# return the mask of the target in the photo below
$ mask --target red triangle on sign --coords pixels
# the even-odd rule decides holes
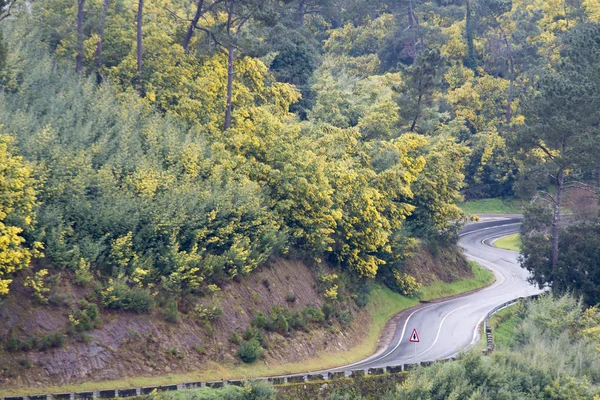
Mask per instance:
[[[418,334],[416,328],[414,328],[411,334],[410,338],[410,342],[420,342]]]

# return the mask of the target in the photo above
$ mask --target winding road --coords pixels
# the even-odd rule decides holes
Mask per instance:
[[[479,327],[486,314],[498,305],[517,298],[542,293],[540,289],[528,283],[528,272],[519,266],[518,253],[493,247],[492,244],[495,239],[518,232],[521,220],[519,216],[506,215],[482,217],[480,222],[467,225],[461,232],[459,243],[468,259],[475,261],[492,271],[496,278],[493,284],[481,290],[463,296],[422,305],[402,316],[397,324],[395,334],[390,344],[382,351],[362,361],[339,368],[335,370],[379,368],[387,366],[406,364],[450,358],[459,352],[477,343],[479,338]],[[421,342],[414,344],[409,341],[411,331],[416,328]]]

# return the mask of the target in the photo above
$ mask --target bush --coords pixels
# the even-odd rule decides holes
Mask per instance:
[[[242,343],[237,353],[237,357],[241,359],[244,363],[251,363],[255,362],[258,358],[262,357],[264,353],[257,339],[250,339],[252,340]]]
[[[14,336],[10,337],[5,346],[6,350],[9,351],[13,352],[22,351],[23,349],[23,342],[18,338]]]
[[[62,306],[66,306],[70,305],[71,301],[71,299],[69,295],[60,293],[51,293],[48,297],[48,304],[59,307]]]
[[[274,318],[270,320],[268,327],[270,331],[277,332],[283,334],[287,333],[289,329],[289,325],[288,321],[286,317],[283,313],[276,313],[275,315],[274,313]]]
[[[238,345],[240,345],[242,341],[242,339],[238,333],[234,331],[231,335],[228,340],[232,343]]]
[[[153,307],[153,299],[148,289],[135,288],[131,288],[124,283],[120,282],[114,282],[106,287],[101,294],[103,306],[110,309],[119,309],[136,312],[137,313],[146,313],[151,311]]]
[[[319,323],[324,321],[325,317],[325,316],[324,312],[320,309],[310,306],[308,306],[304,308],[303,313],[305,317],[306,322],[313,323]]]
[[[262,347],[266,349],[269,347],[265,337],[262,332],[262,331],[255,327],[251,326],[249,326],[244,332],[242,336],[242,337],[245,341],[249,341],[255,339],[258,341],[261,346]]]
[[[222,317],[224,311],[220,307],[216,306],[205,306],[199,303],[194,309],[196,316],[201,320],[205,321],[212,322],[216,321]]]
[[[419,294],[422,289],[422,285],[412,276],[405,273],[394,271],[393,275],[396,287],[399,289],[400,293],[406,296],[413,297]]]
[[[264,313],[260,312],[253,318],[253,319],[251,324],[256,327],[260,329],[263,329],[267,327],[268,321],[267,317]]]
[[[277,391],[271,383],[263,381],[253,380],[254,381],[247,382],[244,386],[245,391],[248,393],[247,399],[252,400],[266,399],[267,400],[274,400],[276,397]]]
[[[347,310],[341,310],[343,311],[339,311],[336,315],[337,320],[343,325],[345,326],[349,326],[352,322],[353,320],[353,316],[351,312]]]
[[[249,326],[244,332],[242,336],[244,340],[248,341],[252,339],[257,338],[260,332],[257,327]]]
[[[230,385],[220,388],[211,388],[205,387],[196,389],[158,392],[152,395],[152,400],[245,400],[274,400],[277,392],[271,383],[262,381],[251,381],[245,383],[243,387]]]
[[[77,332],[87,331],[96,328],[99,322],[99,312],[98,308],[96,304],[90,303],[85,300],[81,300],[78,305],[82,308],[80,310],[76,310],[73,314],[68,317],[71,323],[71,329]]]
[[[327,302],[323,304],[322,308],[322,312],[325,320],[329,321],[334,314],[335,314],[335,310],[334,306]]]
[[[166,322],[173,323],[177,323],[179,320],[180,315],[179,312],[178,307],[176,302],[172,301],[167,303],[164,310],[164,318]]]
[[[39,350],[43,351],[51,348],[55,348],[62,347],[64,343],[64,335],[58,332],[43,336],[38,346]]]
[[[289,303],[293,303],[295,302],[297,298],[296,299],[296,294],[292,292],[291,292],[287,294],[285,300]]]
[[[306,321],[302,312],[298,311],[292,315],[292,317],[289,322],[289,327],[293,330],[306,330]]]

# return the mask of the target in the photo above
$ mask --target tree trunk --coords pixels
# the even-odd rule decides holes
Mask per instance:
[[[102,50],[103,46],[105,25],[106,17],[108,10],[110,0],[103,0],[102,10],[101,12],[99,30],[98,29],[99,39],[97,44],[96,55],[96,65],[99,81],[102,81],[102,77],[99,72],[101,68],[103,63],[102,56]]]
[[[552,223],[552,269],[553,281],[558,273],[559,243],[559,237],[560,227],[559,225],[561,217],[561,206],[564,187],[564,170],[565,169],[561,168],[557,175],[556,180],[557,189],[556,196],[556,200],[554,206],[554,211]]]
[[[302,28],[304,24],[305,10],[305,1],[303,0],[299,0],[298,3],[297,18],[299,27]]]
[[[505,43],[508,52],[509,72],[509,89],[507,102],[506,117],[506,121],[507,125],[510,125],[512,118],[512,112],[513,94],[515,75],[514,62],[511,43],[508,39],[508,37],[502,27],[500,27],[502,33],[502,37]]]
[[[417,104],[417,108],[415,116],[413,121],[411,125],[410,132],[414,132],[415,129],[419,118],[420,117],[422,98],[423,98],[423,94],[422,91],[419,95]]]
[[[514,69],[511,64],[511,70],[509,84],[509,90],[507,102],[506,115],[506,121],[507,125],[510,125],[512,120],[512,107],[513,99],[514,77]]]
[[[473,29],[473,22],[471,5],[470,0],[466,0],[466,29],[467,51],[468,49],[467,59],[464,66],[466,66],[476,72],[477,62],[475,51]]]
[[[409,5],[407,11],[407,15],[408,19],[409,29],[412,35],[412,44],[411,42],[412,47],[411,52],[414,60],[417,54],[417,39],[415,29],[416,23],[416,19],[414,13],[413,4],[413,0],[409,0]]]
[[[77,45],[76,68],[77,73],[83,70],[84,45],[83,34],[84,14],[84,10],[85,0],[78,0],[77,19]]]
[[[189,26],[182,43],[183,48],[188,52],[189,43],[192,37],[199,20],[203,13],[202,11],[204,0],[198,0],[196,12]]]
[[[137,85],[140,92],[142,91],[142,78],[143,64],[142,31],[143,23],[142,19],[143,13],[144,0],[138,0],[137,25]]]
[[[224,130],[229,129],[231,125],[232,113],[232,105],[233,83],[234,67],[235,49],[233,41],[233,34],[232,30],[233,26],[234,8],[234,0],[227,0],[228,17],[226,31],[229,42],[227,47],[228,51],[228,73],[226,107],[226,113],[225,117]]]
[[[235,55],[234,51],[235,51],[234,47],[230,46],[228,50],[228,71],[227,94],[227,100],[225,122],[224,129],[226,130],[230,128],[231,124],[232,115],[232,104],[233,84],[234,66],[233,66]]]

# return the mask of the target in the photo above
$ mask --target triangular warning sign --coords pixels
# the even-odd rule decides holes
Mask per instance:
[[[411,334],[410,338],[410,342],[420,342],[418,334],[416,328],[414,328]]]

